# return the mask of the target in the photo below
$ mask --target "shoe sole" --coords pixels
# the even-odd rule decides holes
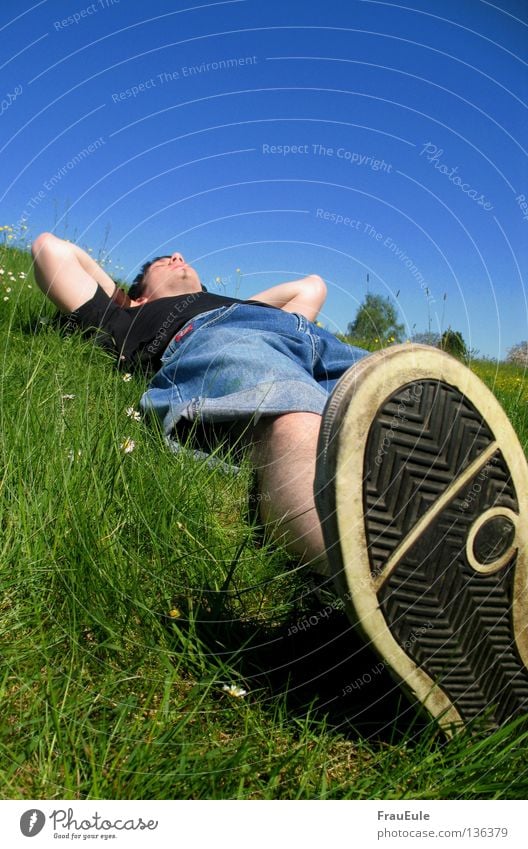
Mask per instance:
[[[527,627],[528,579],[528,470],[526,459],[509,420],[493,395],[469,369],[441,351],[423,345],[401,345],[379,352],[359,362],[343,376],[326,404],[319,439],[315,497],[333,577],[356,625],[412,697],[424,706],[448,733],[479,718],[492,728],[528,710],[528,631]]]

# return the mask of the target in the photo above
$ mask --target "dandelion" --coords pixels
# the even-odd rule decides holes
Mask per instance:
[[[220,284],[222,282],[221,277],[216,277],[215,280],[216,283]]]
[[[12,290],[11,287],[7,287],[5,291],[8,293],[11,293]]]
[[[132,380],[132,375],[129,373],[125,373],[122,378],[124,382],[128,382]]]
[[[241,273],[241,269],[240,268],[236,268],[236,273],[239,274]]]
[[[5,301],[9,301],[9,297],[8,296],[4,296],[3,300]]]
[[[174,619],[176,618],[180,618],[181,616],[181,611],[177,608],[172,608],[169,612],[169,617]]]
[[[127,417],[137,422],[141,421],[141,415],[139,411],[136,411],[133,407],[129,407],[126,409],[126,413]]]
[[[247,695],[247,691],[244,689],[234,684],[229,685],[225,684],[222,689],[231,697],[236,698],[242,698]]]
[[[120,449],[124,452],[122,453],[128,454],[132,452],[135,448],[135,442],[130,437],[126,437],[122,443],[121,442]]]

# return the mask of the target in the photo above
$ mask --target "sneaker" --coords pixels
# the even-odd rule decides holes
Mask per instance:
[[[431,347],[406,344],[375,353],[345,372],[326,404],[319,439],[315,495],[331,569],[352,620],[409,694],[429,711],[448,733],[477,720],[493,728],[528,710],[528,466],[522,449],[508,418],[492,394],[471,371],[445,353]]]

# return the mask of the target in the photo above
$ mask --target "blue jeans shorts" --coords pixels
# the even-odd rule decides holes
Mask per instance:
[[[186,324],[169,344],[162,357],[162,366],[152,380],[141,400],[142,410],[154,413],[161,420],[166,436],[172,435],[181,419],[191,422],[197,420],[213,424],[235,422],[242,420],[255,422],[262,416],[275,416],[290,412],[309,412],[321,414],[329,394],[342,374],[368,352],[338,341],[332,334],[320,328],[301,315],[259,305],[233,304],[200,315]]]

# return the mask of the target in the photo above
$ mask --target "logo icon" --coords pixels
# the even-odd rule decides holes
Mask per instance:
[[[44,826],[46,819],[45,815],[41,810],[35,809],[30,809],[22,814],[20,821],[20,829],[23,835],[27,837],[33,837],[39,834]]]

